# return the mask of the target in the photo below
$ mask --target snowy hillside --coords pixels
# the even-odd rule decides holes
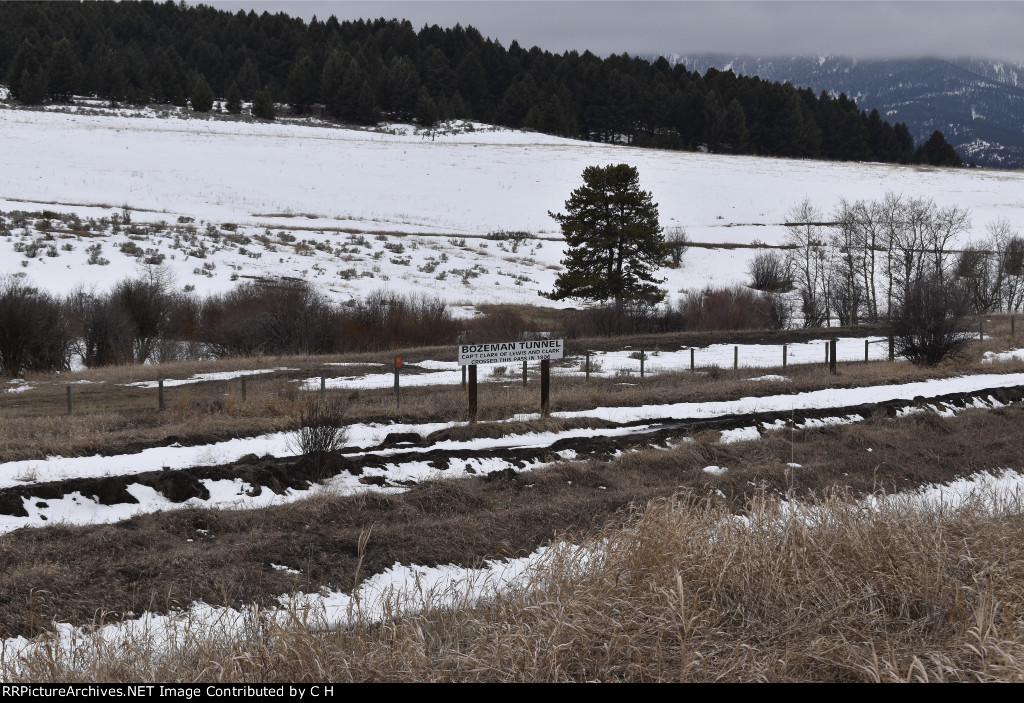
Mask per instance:
[[[269,124],[157,114],[148,111],[88,109],[29,111],[0,106],[0,211],[51,212],[51,216],[17,219],[7,214],[0,245],[0,273],[24,274],[30,282],[52,291],[107,285],[136,271],[143,261],[159,261],[174,273],[176,284],[204,291],[226,290],[247,277],[295,276],[317,280],[339,300],[386,287],[435,293],[455,303],[507,302],[552,304],[537,294],[551,289],[564,249],[549,210],[560,211],[586,166],[625,162],[638,167],[642,184],[659,204],[662,226],[685,225],[693,241],[727,245],[717,249],[691,248],[683,269],[663,271],[670,294],[683,289],[745,281],[746,262],[755,250],[728,248],[727,244],[779,243],[785,235],[785,213],[806,195],[827,214],[840,199],[878,199],[889,191],[971,209],[972,236],[982,237],[986,224],[1002,217],[1024,230],[1024,173],[784,160],[637,149],[461,124],[448,133],[428,134],[400,124],[375,132],[296,122]],[[526,232],[510,239],[503,232]]]

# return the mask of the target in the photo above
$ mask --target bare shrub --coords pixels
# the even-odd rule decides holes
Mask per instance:
[[[203,304],[201,334],[217,356],[252,355],[259,353],[294,354],[326,353],[337,350],[338,322],[337,313],[326,298],[305,281],[280,280],[244,283],[228,293],[206,299]]]
[[[625,303],[621,306],[610,305],[594,307],[584,310],[574,311],[567,317],[563,332],[564,336],[571,338],[594,336],[610,336],[647,333],[664,330],[666,324],[672,324],[668,317],[658,315],[656,308],[645,303]]]
[[[455,342],[460,326],[453,318],[446,302],[436,297],[403,295],[387,291],[376,291],[345,309],[341,322],[345,348],[350,350],[369,351],[404,346],[420,346]]]
[[[897,353],[904,356],[914,363],[932,365],[949,358],[960,356],[970,338],[964,319],[970,304],[969,296],[963,283],[957,280],[942,280],[934,274],[917,280],[909,287],[904,301],[896,308],[893,318],[893,330]]]
[[[335,452],[344,447],[348,439],[348,430],[344,424],[347,404],[339,398],[307,398],[299,407],[296,416],[294,434],[292,440],[293,447],[305,456]]]
[[[771,250],[758,252],[748,264],[748,273],[751,279],[750,287],[757,290],[774,293],[787,292],[793,288],[792,275],[787,258],[777,251]]]
[[[0,374],[14,376],[26,370],[43,371],[61,371],[69,368],[72,337],[69,323],[63,313],[60,302],[48,294],[25,284],[17,277],[0,278]]]
[[[535,326],[517,311],[504,306],[499,306],[490,310],[484,315],[471,321],[465,333],[466,340],[481,343],[522,339],[528,334],[536,331]]]
[[[676,311],[682,321],[682,328],[691,331],[761,329],[782,328],[788,321],[788,309],[782,299],[776,296],[762,295],[744,287],[736,286],[731,288],[707,288],[702,291],[691,291],[678,301]]]

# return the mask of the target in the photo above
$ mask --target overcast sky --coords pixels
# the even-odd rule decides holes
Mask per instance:
[[[281,11],[306,19],[336,16],[339,20],[382,17],[409,19],[418,30],[423,24],[470,25],[507,46],[515,38],[525,47],[536,45],[555,52],[588,49],[603,56],[612,53],[673,54],[716,53],[770,56],[833,54],[860,58],[883,57],[979,57],[1024,62],[1024,1],[887,2],[864,0],[818,0],[799,2],[788,0],[727,1],[569,0],[371,0],[351,1],[329,0],[207,0],[206,4],[229,10]]]

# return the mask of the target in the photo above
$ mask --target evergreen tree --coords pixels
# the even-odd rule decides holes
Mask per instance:
[[[369,81],[364,80],[359,92],[355,117],[357,122],[368,125],[376,124],[380,118],[380,112],[377,106],[373,89],[370,86]]]
[[[384,74],[384,92],[386,96],[385,100],[384,109],[392,112],[401,117],[411,116],[415,113],[420,85],[418,73],[414,63],[407,57],[394,57]]]
[[[425,87],[421,87],[419,91],[419,95],[416,106],[416,120],[420,125],[428,127],[432,126],[439,120],[439,113],[436,105]]]
[[[242,97],[237,82],[232,82],[227,92],[226,101],[226,109],[231,114],[240,114],[242,110]]]
[[[897,160],[901,163],[906,164],[911,162],[914,157],[914,139],[905,123],[897,123],[894,127],[894,133],[896,144],[896,148]]]
[[[253,101],[260,90],[261,83],[259,70],[257,65],[253,59],[250,57],[246,59],[238,73],[236,80],[243,97],[247,100]]]
[[[331,116],[335,118],[341,118],[344,111],[344,96],[341,91],[345,78],[345,67],[350,60],[346,55],[338,51],[332,51],[328,57],[321,76],[320,94],[327,112]]]
[[[198,75],[193,82],[190,98],[193,111],[203,113],[208,112],[212,109],[214,100],[213,92],[204,75]]]
[[[64,38],[54,44],[48,66],[48,92],[50,97],[57,102],[70,102],[74,94],[81,68],[80,63],[69,40]]]
[[[308,112],[312,104],[316,101],[320,82],[320,76],[312,59],[307,55],[298,60],[289,74],[287,92],[289,102],[296,114],[304,114]]]
[[[252,111],[252,116],[262,119],[273,121],[276,116],[274,102],[268,89],[264,89],[257,92],[253,102]]]
[[[36,105],[41,104],[45,101],[48,91],[48,85],[46,72],[41,67],[34,71],[24,70],[21,75],[19,81],[19,90],[18,97],[23,104],[28,105]]]
[[[920,163],[937,166],[959,167],[963,165],[962,160],[940,131],[935,130],[925,144],[916,151],[916,159]]]
[[[606,167],[590,166],[583,171],[584,185],[574,191],[565,203],[566,213],[549,213],[560,225],[568,247],[562,263],[565,269],[556,279],[554,291],[550,295],[553,299],[576,298],[598,301],[612,300],[620,308],[627,303],[655,304],[664,297],[664,292],[658,288],[654,273],[666,260],[668,252],[658,219],[658,208],[648,192],[640,190],[638,170],[625,163]]]
[[[729,152],[735,154],[747,153],[748,133],[745,114],[738,100],[734,98],[726,108],[725,119],[725,141],[729,148]]]
[[[23,42],[12,60],[7,78],[7,83],[11,96],[20,101],[27,104],[38,104],[45,98],[46,90],[45,86],[46,80],[39,60],[38,53],[30,43]],[[39,84],[44,85],[42,98],[37,96]],[[29,99],[26,99],[24,92],[27,87],[30,92]]]

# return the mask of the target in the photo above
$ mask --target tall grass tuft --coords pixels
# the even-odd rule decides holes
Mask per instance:
[[[294,434],[292,441],[294,448],[304,455],[324,454],[336,451],[344,447],[348,438],[348,431],[344,424],[347,404],[341,398],[307,398],[299,405],[296,415]]]

